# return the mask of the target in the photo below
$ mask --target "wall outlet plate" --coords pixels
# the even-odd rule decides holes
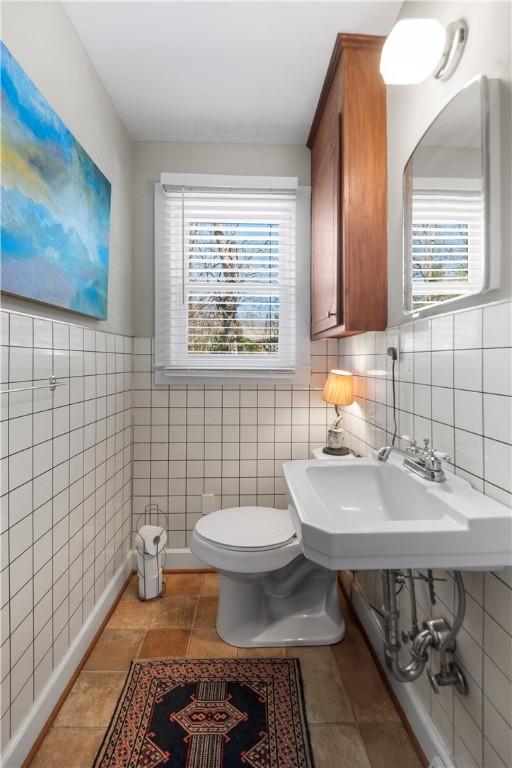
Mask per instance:
[[[212,493],[203,493],[201,499],[201,511],[203,515],[209,514],[217,509],[215,495]]]

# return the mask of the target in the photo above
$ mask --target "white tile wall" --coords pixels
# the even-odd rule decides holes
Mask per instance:
[[[135,338],[134,343],[134,442],[133,493],[134,529],[147,504],[155,502],[167,517],[170,547],[180,548],[188,545],[192,529],[201,512],[201,496],[205,493],[215,494],[217,507],[249,505],[285,506],[287,502],[282,477],[282,464],[291,459],[309,458],[312,449],[325,444],[327,424],[334,419],[334,410],[326,405],[320,395],[328,370],[337,366],[338,341],[312,342],[312,371],[310,387],[272,386],[261,384],[215,387],[198,384],[178,387],[156,386],[152,383],[151,339]]]
[[[448,453],[452,470],[468,479],[475,488],[508,505],[512,505],[512,429],[511,416],[512,394],[511,303],[507,302],[427,320],[422,319],[382,333],[368,333],[340,341],[340,367],[351,369],[355,376],[356,402],[344,410],[349,445],[362,454],[389,443],[392,437],[392,395],[390,365],[382,355],[394,334],[400,331],[400,359],[396,366],[398,431],[420,441],[426,436],[433,441],[434,447]],[[511,568],[484,575],[472,572],[463,574],[468,596],[468,604],[464,626],[458,638],[458,657],[467,675],[470,693],[465,698],[446,691],[437,697],[423,678],[414,684],[459,768],[505,768],[512,765],[512,574]],[[443,601],[431,609],[427,598],[422,603],[423,614],[450,616],[454,601],[453,581],[449,573],[440,572],[434,575],[447,580],[437,585]],[[371,602],[379,604],[379,585],[373,573],[357,574]]]
[[[0,395],[2,444],[1,527],[1,657],[2,745],[9,740],[36,699],[129,549],[131,517],[132,404],[131,399],[132,339],[20,314],[1,312],[2,390],[44,383],[53,372],[65,383],[52,394],[48,389]]]
[[[292,458],[308,458],[312,449],[325,443],[326,428],[335,415],[319,396],[329,368],[340,366],[354,371],[355,403],[345,411],[348,444],[361,453],[389,442],[393,429],[387,332],[313,343],[311,387],[264,386],[155,386],[152,382],[151,339],[131,339],[13,313],[1,313],[2,388],[44,380],[53,371],[68,382],[52,395],[47,390],[1,396],[2,455],[1,580],[2,724],[3,740],[8,739],[45,683],[127,551],[137,519],[148,503],[157,503],[166,516],[171,547],[186,547],[194,524],[201,512],[201,494],[214,493],[217,506],[252,504],[283,506],[286,502],[281,465]],[[397,369],[398,431],[420,439],[427,437],[450,456],[452,469],[498,500],[510,503],[511,395],[510,303],[402,325],[399,333],[401,353]],[[447,692],[436,698],[423,678],[415,686],[453,753],[458,767],[500,768],[512,764],[509,750],[512,689],[512,569],[493,574],[463,574],[468,592],[468,612],[459,643],[460,657],[470,684],[470,695],[464,699]],[[439,586],[438,611],[446,615],[453,611],[454,585],[449,576]],[[373,574],[359,575],[368,593],[378,599],[378,583]],[[427,593],[420,594],[420,617],[431,613]]]

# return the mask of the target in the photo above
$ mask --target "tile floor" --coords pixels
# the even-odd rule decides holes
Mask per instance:
[[[135,577],[131,580],[31,764],[31,768],[86,768],[91,766],[111,717],[132,659],[169,656],[205,658],[216,657],[280,656],[285,654],[300,658],[304,682],[306,705],[316,768],[421,768],[421,763],[389,697],[363,639],[346,606],[347,632],[345,639],[335,646],[262,649],[238,649],[225,644],[218,636],[214,627],[218,592],[217,576],[212,574],[168,574],[166,595],[162,600],[144,603],[137,599]]]

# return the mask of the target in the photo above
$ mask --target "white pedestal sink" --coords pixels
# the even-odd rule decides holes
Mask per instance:
[[[373,457],[319,462],[312,460],[294,461],[283,466],[290,504],[290,510],[301,536],[304,557],[331,569],[365,569],[424,568],[487,569],[512,565],[512,510],[474,490],[468,482],[446,471],[446,481],[441,483],[424,480],[405,468],[399,455],[392,455],[386,463],[379,462]]]

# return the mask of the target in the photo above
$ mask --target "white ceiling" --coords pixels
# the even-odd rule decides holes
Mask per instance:
[[[65,2],[66,10],[132,138],[139,140],[282,143],[303,144],[307,136],[337,32],[377,34],[388,34],[395,20],[402,2],[367,2],[363,0],[348,2],[297,1],[281,2],[190,2],[79,2]]]

